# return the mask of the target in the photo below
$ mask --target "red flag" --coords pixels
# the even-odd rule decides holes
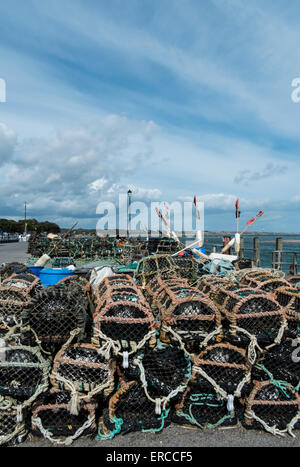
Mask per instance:
[[[197,205],[197,199],[195,195],[194,197],[194,201],[193,201],[195,205],[196,207]]]
[[[264,213],[264,211],[260,211],[257,215],[256,217],[258,218],[262,216]]]
[[[255,218],[253,218],[251,219],[247,222],[248,227],[249,226],[254,223],[256,219]]]
[[[239,202],[239,200],[238,198],[235,204],[236,212],[236,218],[240,218]]]
[[[159,209],[157,208],[156,207],[156,211],[159,217],[162,218],[162,215]]]

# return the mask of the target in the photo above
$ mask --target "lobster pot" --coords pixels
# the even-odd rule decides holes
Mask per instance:
[[[96,418],[96,404],[88,400],[82,402],[78,415],[72,415],[68,409],[70,401],[70,395],[68,392],[55,389],[51,389],[45,396],[33,405],[32,410],[31,430],[33,435],[47,439],[53,443],[59,445],[70,445],[73,441],[81,436],[94,437],[97,431]]]
[[[115,355],[122,355],[125,351],[130,355],[140,349],[147,345],[154,346],[156,341],[155,332],[155,321],[148,304],[140,294],[136,294],[117,291],[111,294],[104,294],[98,304],[93,317],[94,323],[92,342],[97,345],[109,345]]]
[[[190,285],[186,279],[176,278],[165,279],[161,276],[157,276],[148,284],[144,292],[149,304],[150,304],[152,310],[155,315],[159,312],[156,298],[162,290],[166,285],[186,288]]]
[[[76,404],[83,398],[90,397],[97,395],[103,394],[107,396],[114,390],[114,367],[111,361],[110,364],[107,359],[99,353],[97,348],[90,344],[76,344],[59,351],[54,360],[51,381],[53,387],[71,392]]]
[[[1,285],[8,287],[15,287],[20,289],[24,291],[25,295],[30,296],[34,296],[35,292],[42,287],[41,280],[31,273],[24,273],[20,274],[13,274],[8,278],[2,281]]]
[[[297,392],[300,388],[300,370],[299,359],[297,349],[299,345],[299,341],[295,346],[294,340],[287,338],[278,345],[274,346],[262,355],[252,369],[252,379],[258,381],[266,381],[272,379],[283,383],[283,386],[287,385],[294,388]]]
[[[157,413],[156,406],[146,395],[142,385],[136,381],[125,382],[121,380],[120,388],[117,391],[110,399],[108,409],[103,409],[103,416],[99,419],[98,440],[111,439],[120,433],[136,432],[138,431],[155,433],[160,431],[170,424],[169,409],[164,410],[159,414]],[[158,395],[154,389],[149,389],[151,397],[155,400]]]
[[[1,327],[12,327],[22,322],[31,305],[32,298],[35,288],[39,281],[38,279],[32,282],[21,280],[15,280],[12,275],[11,277],[0,284],[0,323]]]
[[[17,444],[19,444],[24,441],[28,433],[27,423],[25,422],[22,407],[17,401],[10,397],[6,397],[0,396],[0,446],[11,446]]]
[[[249,397],[246,402],[245,418],[243,424],[245,428],[262,430],[263,429],[275,435],[279,435],[286,432],[292,434],[294,429],[300,429],[300,403],[299,394],[287,387],[282,388],[268,380],[263,382],[255,382],[254,387]]]
[[[203,294],[196,289],[191,287],[179,287],[166,285],[162,290],[156,299],[160,312],[161,325],[160,332],[160,337],[161,341],[167,343],[172,342],[184,349],[187,352],[191,354],[197,353],[202,345],[206,345],[209,341],[221,333],[222,329],[221,324],[221,315],[211,300],[203,296]]]
[[[236,409],[235,412],[229,412],[227,406],[227,401],[221,398],[212,388],[204,390],[202,385],[198,386],[196,382],[189,384],[181,401],[175,406],[175,410],[172,416],[172,422],[183,426],[188,425],[196,426],[202,429],[212,429],[228,427],[234,427],[238,426],[239,413]]]
[[[187,279],[189,282],[193,282],[198,279],[197,270],[197,264],[193,257],[189,256],[180,256],[176,255],[178,256],[173,257],[173,260],[178,269],[177,270],[177,276],[183,279]]]
[[[137,268],[135,272],[135,278],[140,287],[144,289],[151,280],[160,274],[164,278],[177,277],[177,271],[178,269],[172,257],[168,255],[154,255],[142,259],[139,263]]]
[[[196,381],[198,386],[201,386],[204,391],[210,394],[213,390],[221,398],[232,403],[232,412],[234,409],[234,404],[238,398],[245,397],[250,387],[251,371],[251,367],[245,350],[232,345],[228,343],[220,343],[208,347],[199,354],[194,363],[192,375],[192,382]]]
[[[163,346],[161,345],[148,353],[137,356],[132,363],[129,364],[129,368],[123,371],[122,377],[128,380],[136,379],[142,383],[147,396],[148,392],[148,388],[155,388],[161,400],[161,405],[171,400],[175,401],[182,398],[182,394],[186,388],[191,376],[192,365],[191,360],[187,354],[181,349],[171,346]]]
[[[240,300],[246,297],[253,295],[257,295],[257,292],[252,289],[248,288],[241,288],[236,285],[229,285],[227,286],[223,286],[219,288],[213,293],[210,294],[211,298],[220,311],[221,313],[226,310],[231,312]]]
[[[200,279],[197,284],[196,288],[205,295],[210,298],[210,294],[216,292],[219,288],[224,287],[238,285],[228,280],[218,276],[210,275],[211,276],[206,276]]]
[[[104,295],[110,295],[116,292],[121,292],[119,293],[125,292],[129,294],[133,294],[138,295],[140,299],[144,299],[144,298],[141,292],[138,288],[134,280],[128,275],[118,275],[104,278],[100,283],[97,288],[96,293],[96,300],[100,301]]]
[[[171,254],[177,252],[179,248],[180,249],[182,245],[178,242],[175,240],[171,238],[167,238],[169,239],[161,239],[157,247],[157,253],[160,254]]]
[[[280,271],[275,271],[266,270],[262,268],[257,268],[259,269],[248,270],[246,269],[240,272],[238,278],[240,284],[248,287],[249,286],[255,287],[259,286],[262,282],[277,278],[283,278],[285,274]]]
[[[29,325],[36,334],[44,347],[50,348],[54,346],[61,346],[69,339],[72,331],[79,330],[77,338],[80,342],[85,336],[85,332],[87,320],[88,305],[85,297],[80,295],[72,294],[72,288],[63,287],[62,285],[56,285],[47,287],[38,292],[32,301],[30,307],[30,311],[24,324]]]
[[[4,343],[0,350],[1,359],[0,360],[0,395],[5,396],[10,396],[20,401],[30,403],[36,399],[38,395],[46,390],[48,386],[48,379],[50,367],[50,362],[43,357],[38,347],[32,347],[20,345],[12,345]]]
[[[257,278],[252,280],[251,280],[247,287],[251,287],[257,290],[267,293],[272,293],[282,287],[289,287],[290,285],[286,280],[278,278],[268,278],[261,276]]]
[[[279,288],[276,292],[275,297],[278,302],[285,312],[287,321],[288,328],[286,334],[291,337],[297,337],[300,332],[300,290],[296,288],[288,287]]]
[[[28,267],[21,263],[16,262],[12,262],[0,267],[0,283],[14,274],[21,274],[19,275],[26,274],[32,274],[31,270]]]
[[[249,340],[263,348],[280,343],[287,323],[284,311],[271,294],[251,294],[243,298],[233,307],[231,311],[224,310],[224,314],[229,323],[229,335],[232,341],[239,340],[239,343],[248,345]]]
[[[232,263],[237,271],[248,269],[252,269],[254,266],[254,261],[250,259],[246,258],[240,258],[240,259],[233,261],[232,262]]]
[[[295,275],[291,277],[290,277],[287,279],[290,285],[291,286],[297,289],[298,287],[299,289],[300,283],[300,277],[299,275]]]

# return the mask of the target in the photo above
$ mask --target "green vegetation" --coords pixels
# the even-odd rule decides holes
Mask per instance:
[[[47,221],[43,222],[39,222],[35,219],[27,219],[27,233],[33,232],[40,233],[46,232],[47,233],[53,233],[55,234],[60,233],[60,228],[57,224]],[[25,220],[16,221],[8,219],[0,219],[0,230],[7,233],[15,233],[22,234],[25,230]]]

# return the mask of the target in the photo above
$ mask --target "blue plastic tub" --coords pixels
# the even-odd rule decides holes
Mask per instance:
[[[40,273],[43,268],[44,267],[31,266],[33,265],[27,265],[27,266],[32,272],[35,276],[40,277]]]
[[[43,285],[46,286],[54,285],[61,280],[74,274],[75,272],[74,270],[70,270],[65,268],[45,268],[40,271],[39,276],[40,279]]]

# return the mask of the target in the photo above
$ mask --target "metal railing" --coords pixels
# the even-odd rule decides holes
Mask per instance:
[[[275,269],[288,271],[290,274],[297,275],[298,273],[298,266],[300,263],[300,251],[296,252],[287,250],[276,250],[272,252],[272,267]]]

